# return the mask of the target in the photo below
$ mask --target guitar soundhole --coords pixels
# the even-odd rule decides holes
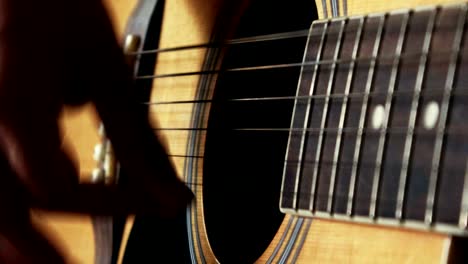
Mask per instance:
[[[255,100],[239,102],[231,99],[295,96],[300,67],[269,70],[257,70],[241,72],[232,72],[221,74],[218,78],[214,95],[214,102],[211,108],[205,150],[203,188],[205,221],[210,244],[218,260],[222,263],[252,263],[259,258],[271,242],[279,228],[284,216],[279,210],[279,200],[283,168],[288,137],[288,132],[280,129],[289,128],[294,102],[293,100]],[[299,1],[293,5],[280,1],[253,1],[242,19],[235,37],[241,37],[308,29],[316,15],[313,1]],[[237,45],[228,49],[221,66],[226,69],[241,67],[301,62],[306,41],[305,37]],[[245,129],[260,129],[255,131]]]

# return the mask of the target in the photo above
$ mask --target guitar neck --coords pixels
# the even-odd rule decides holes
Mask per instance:
[[[466,233],[468,217],[468,175],[467,171],[468,137],[468,123],[463,114],[468,112],[467,84],[468,48],[466,30],[467,4],[454,5],[317,21],[311,25],[296,97],[284,172],[280,207],[283,212],[308,216],[332,217],[354,221],[403,225],[454,233]]]

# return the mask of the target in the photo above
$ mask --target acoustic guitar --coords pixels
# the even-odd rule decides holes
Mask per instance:
[[[43,227],[55,234],[55,239],[72,260],[81,263],[108,263],[122,260],[126,263],[237,263],[441,263],[466,261],[466,240],[468,220],[468,89],[468,16],[466,3],[447,4],[442,1],[377,1],[328,0],[312,1],[266,1],[113,0],[106,3],[114,18],[123,46],[135,68],[135,89],[141,89],[142,104],[147,106],[155,131],[165,143],[177,172],[196,195],[196,199],[183,215],[172,221],[137,216],[126,219],[94,219],[37,213],[36,217],[47,220]],[[97,121],[89,106],[84,112],[64,114],[65,135],[73,140],[83,175],[88,175],[96,165],[89,152],[100,139],[96,133]],[[119,173],[118,168],[110,166],[112,173]]]

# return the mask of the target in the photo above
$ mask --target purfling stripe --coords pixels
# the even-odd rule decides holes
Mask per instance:
[[[283,244],[289,229],[290,229],[294,218],[292,217],[291,216],[288,222],[287,226],[284,231],[280,239],[279,244],[278,242],[272,254],[267,261],[268,264],[271,264],[274,259],[278,253],[280,249],[282,244]]]
[[[337,0],[330,0],[330,5],[332,9],[332,16],[335,17],[339,16],[339,4]]]
[[[279,263],[284,253],[287,249],[287,247],[292,238],[294,231],[295,228],[299,219],[299,217],[291,216],[292,222],[291,226],[286,230],[285,231],[286,236],[282,244],[280,245],[278,254],[277,255],[273,260],[273,263]]]
[[[195,244],[197,244],[198,252],[202,263],[206,263],[206,261],[201,243],[198,219],[197,217],[198,213],[197,206],[192,204],[187,210],[187,225],[188,229],[187,231],[189,238],[189,245],[192,263],[197,263],[197,253],[195,250]],[[198,105],[194,105],[192,112],[192,127],[202,127],[203,125],[207,106],[203,103]],[[200,137],[199,133],[196,130],[189,134],[188,147],[188,156],[194,156],[199,154],[201,143],[199,139]],[[199,159],[190,158],[186,160],[186,173],[188,182],[196,182],[198,179],[198,170],[197,170]],[[209,84],[212,77],[211,75],[201,76],[197,91],[197,99],[206,99],[209,94]],[[216,59],[219,55],[219,49],[210,49],[207,53],[203,68],[204,69],[213,69],[216,63]],[[196,196],[199,189],[197,188],[194,192]],[[196,237],[195,241],[192,232]]]
[[[326,0],[322,0],[322,2],[323,14],[324,18],[328,17],[327,4]]]
[[[292,259],[291,259],[290,263],[296,263],[300,253],[301,252],[306,239],[310,229],[312,223],[312,219],[311,218],[307,219],[306,219],[304,231],[303,229],[302,234],[299,244],[296,248],[295,252]]]
[[[297,221],[295,225],[294,230],[292,234],[290,240],[289,238],[288,244],[283,252],[283,253],[279,262],[280,263],[285,263],[290,254],[293,247],[297,239],[297,237],[302,227],[304,220],[304,218],[300,217]]]
[[[342,7],[343,5],[342,12],[343,14],[342,15],[346,16],[348,15],[347,8],[347,0],[342,0]]]

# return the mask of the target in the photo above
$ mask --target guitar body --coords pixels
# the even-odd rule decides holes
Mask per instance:
[[[287,145],[287,134],[259,136],[255,131],[248,134],[226,132],[227,128],[246,127],[259,123],[265,127],[289,127],[293,104],[238,107],[222,105],[213,102],[245,97],[294,96],[300,72],[296,68],[283,75],[273,72],[226,76],[214,74],[198,74],[154,79],[150,102],[210,101],[214,103],[174,103],[150,105],[150,117],[155,126],[166,129],[157,132],[166,145],[179,175],[191,186],[196,195],[196,201],[182,218],[185,237],[181,238],[181,253],[197,263],[437,263],[445,263],[454,256],[455,241],[450,235],[393,227],[386,227],[329,220],[306,218],[280,213],[278,205],[284,155]],[[159,48],[174,47],[227,39],[307,29],[317,14],[320,19],[336,16],[363,14],[442,3],[446,1],[360,1],[348,0],[332,1],[302,2],[295,5],[282,1],[240,1],[236,4],[218,0],[200,1],[166,0]],[[272,61],[271,57],[289,62],[301,61],[307,38],[251,48],[215,49],[199,48],[158,54],[155,75],[185,72],[212,71],[229,68],[280,63],[284,61]],[[91,218],[35,212],[34,216],[40,219],[43,227],[70,258],[71,262],[94,263],[95,247]],[[91,106],[80,112],[66,112],[64,116],[64,136],[73,147],[83,175],[89,175],[95,164],[91,157],[92,148],[97,142],[97,121]],[[110,0],[105,2],[113,15],[117,33],[123,38],[125,27],[138,1]],[[151,238],[138,238],[144,234],[130,231],[134,221],[131,217],[126,226],[122,248],[127,245],[133,250],[143,241],[151,244]],[[278,58],[289,47],[293,53],[290,57]],[[147,231],[146,236],[153,235],[152,240],[162,239]],[[156,262],[158,253],[156,247],[152,253]],[[257,109],[263,116],[254,114]],[[122,249],[120,259],[124,258]]]

